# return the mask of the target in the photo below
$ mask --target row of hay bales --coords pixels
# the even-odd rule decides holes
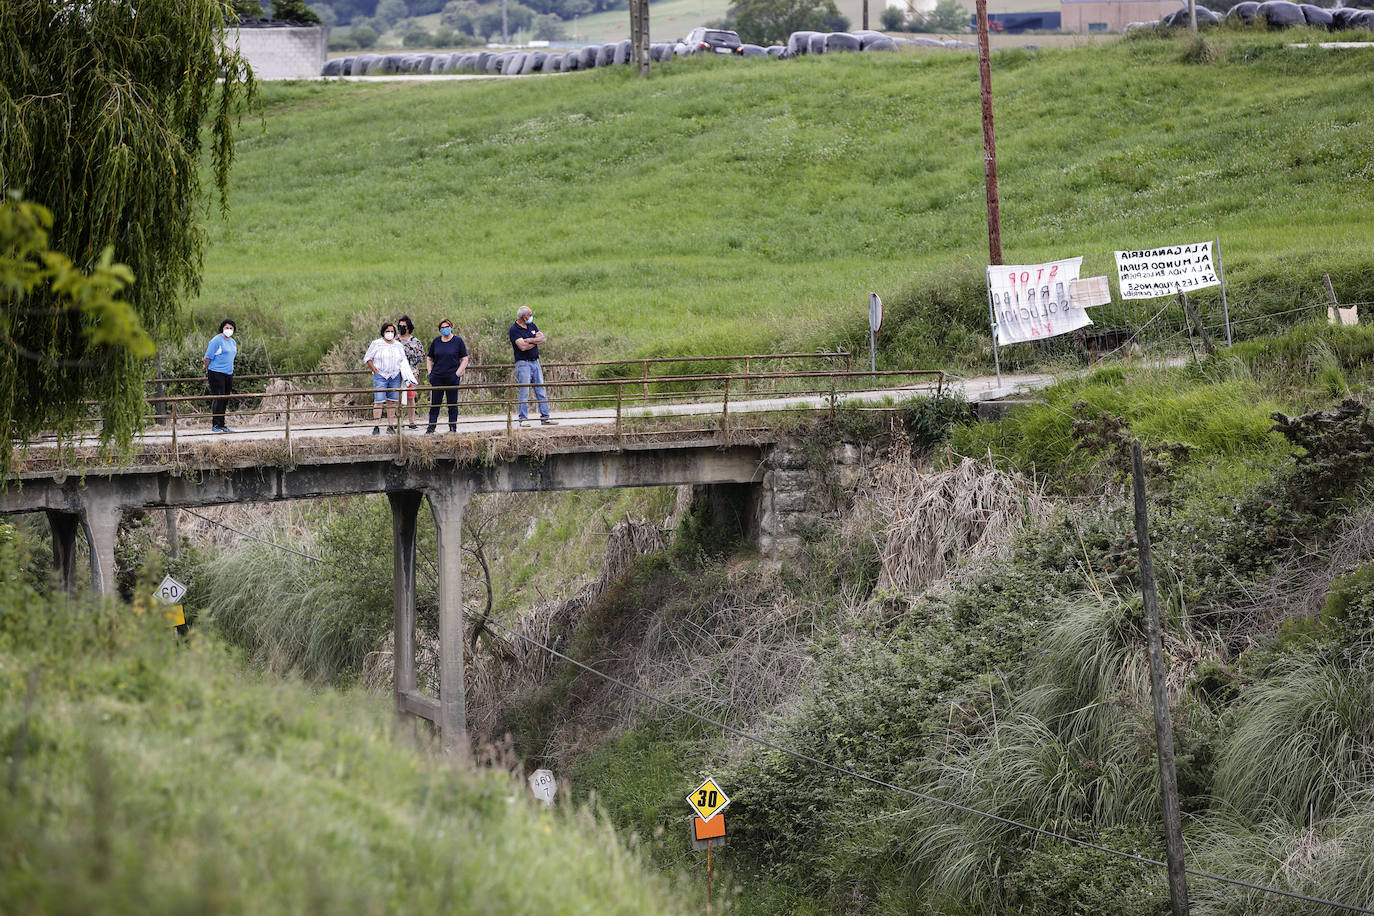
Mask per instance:
[[[321,74],[325,77],[403,74],[459,74],[520,75],[587,70],[599,67],[630,64],[632,56],[631,41],[622,41],[563,51],[522,50],[411,54],[367,54],[333,59],[326,62]],[[786,59],[810,54],[894,50],[905,47],[973,48],[968,42],[896,38],[872,31],[849,33],[793,32],[786,45],[767,47],[743,44],[735,56]],[[680,43],[653,43],[650,48],[650,61],[659,62],[693,53]]]
[[[1248,27],[1262,27],[1272,29],[1281,29],[1306,26],[1331,30],[1359,29],[1374,30],[1374,10],[1349,7],[1329,9],[1306,3],[1296,3],[1285,0],[1268,0],[1261,2],[1247,0],[1236,5],[1223,15],[1198,4],[1196,9],[1198,27],[1214,26],[1226,22]],[[1185,27],[1190,23],[1187,5],[1157,21],[1129,23],[1125,28],[1126,33],[1144,29]]]

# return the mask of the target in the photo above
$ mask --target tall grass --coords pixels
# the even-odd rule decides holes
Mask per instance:
[[[1348,807],[1352,798],[1374,784],[1374,669],[1367,664],[1346,666],[1306,655],[1285,660],[1280,670],[1250,691],[1239,713],[1239,721],[1220,758],[1217,774],[1217,798],[1237,811],[1281,819],[1296,825],[1310,825]]]
[[[0,874],[0,909],[36,914],[89,912],[286,914],[403,912],[624,913],[674,912],[682,892],[647,874],[610,828],[586,811],[539,809],[520,780],[498,770],[457,767],[430,751],[427,740],[396,742],[389,704],[369,693],[313,690],[299,682],[247,671],[213,636],[178,642],[158,613],[141,605],[41,599],[0,570],[0,735],[5,748],[0,774],[0,840],[6,851]]]
[[[989,366],[991,354],[982,272],[986,251],[976,63],[972,55],[914,53],[806,58],[791,62],[676,60],[642,81],[622,68],[519,81],[278,85],[265,88],[266,132],[249,124],[239,143],[229,221],[213,224],[197,318],[203,326],[235,313],[247,345],[265,330],[241,316],[262,315],[282,353],[277,364],[304,369],[319,359],[357,311],[409,312],[423,329],[447,313],[467,339],[500,346],[517,305],[533,305],[554,358],[779,350],[864,342],[867,292],[879,290],[891,309],[880,343],[879,366]],[[1292,319],[1263,317],[1322,301],[1321,274],[1330,273],[1343,300],[1374,299],[1366,241],[1374,205],[1359,193],[1374,132],[1363,105],[1374,79],[1357,55],[1286,47],[1291,38],[1226,34],[1215,39],[1223,58],[1205,67],[1178,62],[1181,43],[1158,40],[998,54],[994,60],[1005,249],[1011,263],[1083,253],[1085,274],[1109,273],[1112,249],[1222,237],[1232,316],[1243,338]],[[1102,310],[1101,320],[1143,326],[1158,303]],[[1220,298],[1213,289],[1195,297],[1210,324],[1219,320]],[[1040,359],[1034,347],[1005,351],[1009,361]],[[1176,306],[1166,317],[1171,335],[1183,327]]]
[[[1192,488],[1213,495],[1237,496],[1287,459],[1288,450],[1282,437],[1271,431],[1270,413],[1284,408],[1288,395],[1282,401],[1247,378],[1199,379],[1179,370],[1143,369],[1131,372],[1116,366],[1062,382],[1039,393],[1041,402],[1018,409],[1001,421],[955,429],[952,446],[958,453],[979,458],[988,454],[1024,474],[1048,480],[1053,488],[1065,492],[1089,492],[1121,472],[1121,463],[1103,463],[1120,455],[1082,448],[1080,441],[1091,442],[1092,437],[1077,435],[1074,421],[1104,416],[1126,420],[1126,433],[1139,438],[1146,447],[1178,443],[1187,447],[1187,454],[1171,471]]]

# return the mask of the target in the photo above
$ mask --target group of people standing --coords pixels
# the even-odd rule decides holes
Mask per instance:
[[[386,321],[380,325],[380,336],[370,344],[363,358],[373,377],[373,435],[381,435],[381,420],[385,410],[388,432],[394,432],[408,410],[408,427],[416,430],[416,404],[422,364],[432,392],[426,433],[435,433],[441,406],[446,405],[449,431],[457,431],[458,391],[470,359],[463,337],[455,334],[452,321],[444,317],[438,324],[438,335],[426,346],[414,335],[415,325],[408,315],[401,315],[396,322]],[[529,393],[532,388],[538,405],[541,424],[553,426],[539,356],[539,346],[547,340],[534,322],[531,308],[520,306],[509,330],[518,394],[518,422],[523,427],[527,422]],[[212,432],[229,432],[224,416],[232,386],[234,359],[238,348],[233,338],[237,326],[227,318],[207,346],[204,361],[211,398]]]

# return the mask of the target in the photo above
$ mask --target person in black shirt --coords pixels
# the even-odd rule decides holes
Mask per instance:
[[[509,335],[513,350],[516,381],[518,386],[518,422],[522,427],[527,419],[529,391],[533,388],[543,425],[555,425],[557,421],[551,420],[539,356],[538,345],[546,342],[545,336],[534,323],[531,308],[522,305],[517,311],[516,322],[510,327]]]
[[[450,432],[456,432],[458,411],[457,396],[462,377],[469,360],[467,349],[462,338],[454,334],[452,322],[446,318],[438,324],[439,336],[431,341],[426,354],[430,385],[434,387],[431,393],[431,404],[426,432],[434,434],[441,405],[446,397],[448,401],[448,420]]]

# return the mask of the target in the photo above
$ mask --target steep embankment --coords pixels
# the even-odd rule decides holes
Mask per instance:
[[[879,365],[990,363],[982,273],[986,248],[976,64],[971,54],[835,55],[787,62],[678,60],[641,81],[622,69],[499,82],[273,85],[265,88],[265,131],[251,118],[244,122],[227,222],[212,221],[205,285],[195,310],[206,322],[237,314],[249,357],[265,342],[277,367],[311,368],[350,325],[350,316],[412,313],[423,329],[447,313],[471,341],[495,346],[517,304],[532,304],[558,358],[780,350],[859,343],[867,290],[878,289],[890,305]],[[994,62],[1005,249],[1011,262],[1084,254],[1086,273],[1108,272],[1112,249],[1221,237],[1233,317],[1247,319],[1321,301],[1320,275],[1330,273],[1343,300],[1374,299],[1367,266],[1373,126],[1366,115],[1374,78],[1362,53],[1290,48],[1284,36],[1215,34],[1211,63],[1189,63],[1185,42],[1149,39],[1082,48],[999,52]],[[1153,307],[1098,311],[1107,323],[1144,324]],[[1199,297],[1204,312],[1220,306],[1214,290]]]
[[[639,913],[675,911],[667,886],[644,873],[611,829],[586,812],[544,812],[505,771],[453,770],[421,740],[397,740],[388,703],[374,694],[317,689],[250,670],[205,632],[180,645],[157,611],[140,605],[40,598],[24,574],[33,565],[13,527],[0,524],[0,741],[4,749],[0,806],[0,911],[30,913],[126,912],[151,913]]]
[[[1374,333],[1307,326],[1285,337],[1249,343],[1187,370],[1105,371],[1045,391],[1045,400],[991,425],[962,425],[927,409],[912,410],[886,458],[875,462],[851,493],[816,465],[816,489],[837,498],[779,570],[741,556],[704,560],[689,543],[644,561],[562,635],[572,652],[653,693],[838,767],[928,794],[917,799],[719,732],[567,667],[555,667],[545,689],[504,697],[522,751],[556,756],[579,792],[594,792],[618,822],[641,833],[659,862],[693,868],[678,844],[681,787],[710,771],[733,793],[730,845],[721,856],[747,912],[1089,913],[1161,914],[1169,909],[1162,870],[957,812],[930,799],[943,799],[1078,839],[1162,860],[1150,703],[1129,492],[1122,487],[1131,436],[1146,446],[1176,748],[1190,865],[1242,880],[1367,907],[1374,903],[1374,609],[1369,583],[1374,573],[1374,426],[1367,405],[1374,371]],[[1292,900],[1200,879],[1192,882],[1195,913],[1299,913]],[[923,469],[911,460],[948,434]],[[855,431],[816,429],[814,441]],[[958,460],[992,455],[994,466]],[[1271,413],[1304,416],[1276,424]]]

